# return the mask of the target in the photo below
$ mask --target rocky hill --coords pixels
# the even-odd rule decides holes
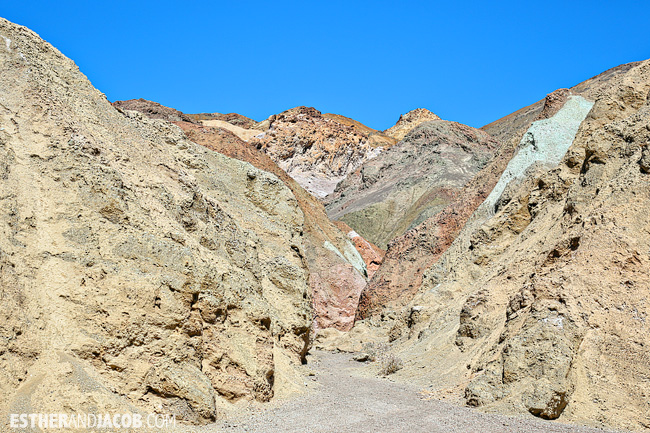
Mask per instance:
[[[546,103],[485,128],[502,130],[502,140],[524,129],[516,153],[503,167],[503,174],[492,189],[451,243],[434,264],[426,264],[422,283],[393,303],[395,321],[374,322],[388,328],[407,365],[397,376],[417,377],[489,411],[527,413],[541,418],[566,420],[638,430],[650,427],[650,401],[645,384],[649,382],[648,274],[650,242],[650,199],[648,187],[650,127],[650,61],[621,66],[547,99]],[[411,244],[427,242],[435,245],[446,221],[440,221],[413,230]],[[411,265],[403,265],[402,275],[413,271]],[[546,117],[526,126],[527,120],[541,117]],[[390,247],[384,265],[392,258]],[[384,321],[390,315],[383,309]]]
[[[570,89],[558,89],[539,101],[481,128],[500,140],[501,145],[491,161],[460,191],[440,213],[428,219],[423,223],[391,241],[391,246],[387,251],[383,265],[361,296],[358,316],[361,318],[367,317],[374,311],[401,306],[410,299],[420,286],[424,272],[435,263],[451,244],[474,212],[486,199],[496,185],[533,121],[546,119],[557,113],[571,94],[585,96],[592,99],[606,90],[611,83],[640,63],[632,63],[613,68],[579,84]]]
[[[399,141],[405,138],[409,132],[422,123],[441,119],[440,117],[426,109],[422,108],[417,108],[407,113],[400,115],[400,117],[394,126],[384,131],[385,134]]]
[[[394,381],[406,381],[426,399],[447,399],[486,411],[638,431],[650,429],[650,60],[619,66],[568,89],[558,89],[544,99],[479,129],[442,120],[423,108],[402,115],[396,125],[383,133],[348,118],[299,106],[258,123],[238,114],[207,113],[191,115],[142,99],[109,103],[72,62],[30,30],[0,19],[0,262],[0,431],[11,413],[159,413],[175,415],[184,423],[207,424],[233,410],[304,392],[318,373],[304,366],[311,345],[331,350],[368,352],[358,356],[360,376],[392,373]],[[389,390],[391,381],[357,380],[345,387],[346,402],[372,413],[387,399],[359,402],[354,383],[373,383],[377,390]],[[342,221],[330,221],[319,198],[327,196],[329,214]],[[328,377],[326,399],[339,378]],[[340,372],[349,358],[329,365]]]
[[[264,153],[248,142],[244,141],[228,129],[206,126],[211,121],[201,121],[200,124],[176,121],[177,116],[173,115],[165,119],[173,122],[185,132],[189,139],[212,150],[233,158],[250,163],[256,167],[276,175],[292,192],[304,216],[304,254],[309,272],[309,283],[313,300],[315,329],[320,329],[332,327],[345,331],[352,327],[361,291],[365,288],[368,273],[361,252],[366,256],[365,240],[349,238],[328,219],[323,206],[314,196],[305,190]],[[369,264],[374,270],[378,266],[376,254],[373,254]],[[144,107],[138,107],[144,115],[152,111]],[[177,110],[168,109],[171,114]],[[355,249],[357,243],[360,247]]]
[[[333,191],[337,183],[367,160],[372,159],[380,153],[386,143],[394,143],[390,138],[370,138],[380,134],[352,122],[336,120],[334,115],[324,115],[316,109],[307,107],[297,107],[268,118],[268,130],[260,136],[252,138],[250,142],[263,151],[304,188],[318,197],[324,197]]]
[[[141,98],[139,99],[134,99],[114,102],[113,105],[120,110],[131,110],[140,112],[153,119],[159,119],[171,121],[184,121],[191,122],[193,121],[191,117],[175,109],[161,105],[161,104]]]
[[[250,163],[256,167],[274,174],[285,183],[293,193],[304,216],[304,247],[303,252],[309,272],[309,285],[312,293],[314,322],[316,329],[333,327],[345,331],[352,327],[361,292],[366,286],[367,271],[364,259],[349,238],[328,219],[322,204],[282,170],[265,154],[249,144],[240,140],[236,141],[224,140],[225,131],[193,125],[188,123],[177,122],[191,140],[223,154]]]
[[[130,111],[119,112],[92,86],[74,63],[27,29],[0,18],[0,34],[4,40],[0,50],[0,205],[2,209],[0,248],[0,316],[0,411],[5,421],[8,413],[111,412],[122,410],[176,414],[186,422],[204,423],[212,420],[229,407],[229,401],[268,400],[273,396],[305,388],[298,374],[310,340],[312,311],[305,252],[305,219],[294,194],[274,175],[191,142],[177,126]]]
[[[390,241],[444,209],[456,194],[491,158],[499,144],[486,133],[459,123],[439,120],[422,123],[409,132],[403,140],[377,157],[365,162],[360,168],[349,174],[325,200],[329,217],[345,222],[366,239],[385,249]]]

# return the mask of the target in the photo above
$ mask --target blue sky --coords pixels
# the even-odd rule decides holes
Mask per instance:
[[[346,115],[377,129],[389,128],[403,112],[422,106],[445,118],[479,127],[540,99],[557,88],[571,86],[618,64],[650,58],[650,36],[646,24],[650,11],[650,1],[596,1],[490,2],[380,1],[227,1],[35,1],[1,2],[0,16],[31,28],[73,60],[90,79],[111,100],[145,97],[186,112],[237,112],[259,120],[297,105],[313,106],[322,111]]]

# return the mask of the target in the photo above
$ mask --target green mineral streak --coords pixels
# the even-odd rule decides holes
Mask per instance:
[[[342,259],[346,261],[352,265],[361,275],[367,276],[367,271],[365,263],[363,259],[359,253],[353,245],[348,241],[344,246],[344,254],[341,253],[339,249],[330,242],[325,240],[324,247],[329,250],[333,252]]]
[[[517,178],[522,178],[526,170],[537,161],[555,166],[560,162],[573,142],[579,127],[590,111],[594,103],[587,100],[580,96],[571,96],[560,110],[550,118],[534,122],[521,140],[518,153],[512,158],[498,182],[481,207],[492,213],[495,205],[510,181]]]

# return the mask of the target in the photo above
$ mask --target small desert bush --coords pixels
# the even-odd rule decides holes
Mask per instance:
[[[384,376],[386,376],[395,373],[403,367],[403,362],[397,355],[391,354],[384,357],[381,362],[381,368],[379,373]]]
[[[373,362],[382,358],[385,356],[390,346],[386,343],[379,343],[369,342],[364,344],[363,348],[363,352],[368,353],[368,361]]]

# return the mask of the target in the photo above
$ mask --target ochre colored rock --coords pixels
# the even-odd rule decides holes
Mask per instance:
[[[412,129],[425,122],[437,120],[441,120],[440,117],[426,109],[422,108],[418,108],[407,112],[409,113],[402,114],[394,126],[384,131],[385,134],[399,141],[403,139]]]

